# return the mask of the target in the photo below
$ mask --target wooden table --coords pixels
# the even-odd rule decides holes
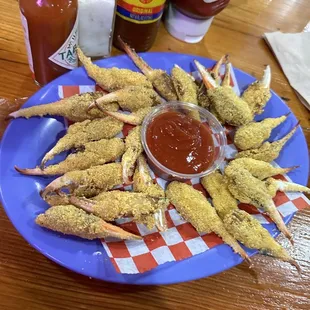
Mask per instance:
[[[18,234],[6,216],[5,212],[0,207],[0,310],[19,309],[28,310],[62,309],[208,309],[310,309],[310,256],[309,251],[310,229],[310,209],[299,213],[289,225],[295,241],[294,250],[288,250],[304,271],[301,276],[287,264],[261,256],[253,257],[254,268],[250,270],[245,263],[212,277],[191,282],[163,287],[141,287],[112,284],[90,279],[67,270],[52,262],[36,251]],[[228,8],[216,17],[208,33],[202,42],[194,45],[186,44],[173,39],[162,26],[152,51],[172,51],[189,53],[216,59],[225,53],[229,53],[235,66],[255,76],[260,76],[265,64],[270,64],[273,72],[272,89],[287,100],[289,106],[300,121],[303,127],[310,127],[309,113],[298,100],[275,59],[262,38],[263,33],[279,30],[286,32],[300,32],[310,20],[310,2],[306,0],[258,0],[254,1],[240,0],[232,0]],[[28,67],[18,9],[17,0],[0,0],[0,96],[11,99],[30,96],[38,89],[32,80]],[[308,145],[310,141],[310,132],[305,130]],[[289,248],[285,240],[279,238],[280,243]],[[0,121],[0,127],[6,125]],[[119,53],[114,50],[113,54]]]

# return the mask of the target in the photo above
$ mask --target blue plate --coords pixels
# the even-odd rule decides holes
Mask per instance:
[[[125,275],[117,273],[114,268],[99,241],[88,241],[51,232],[36,225],[34,221],[36,216],[46,210],[47,204],[39,197],[39,191],[50,182],[51,178],[34,177],[24,176],[15,172],[14,165],[21,167],[33,167],[40,163],[42,157],[55,143],[64,132],[66,125],[62,118],[32,118],[28,119],[18,119],[11,121],[3,137],[0,150],[0,174],[1,200],[8,216],[15,227],[24,238],[35,248],[50,259],[67,268],[90,277],[112,282],[145,285],[169,284],[187,281],[205,277],[221,272],[242,262],[240,256],[234,253],[228,245],[220,245],[193,257],[179,262],[167,263],[143,274],[133,275]],[[300,127],[297,132],[286,145],[277,162],[281,167],[301,166],[289,174],[293,181],[302,184],[307,184],[309,160],[306,141]],[[86,74],[84,68],[78,68],[51,82],[40,90],[26,102],[25,107],[52,102],[58,100],[58,85],[89,85],[94,83]],[[175,63],[189,71],[195,71],[192,60],[196,59],[209,68],[215,61],[204,58],[188,55],[172,53],[146,53],[141,55],[153,68],[160,68],[169,71]],[[289,109],[285,104],[276,94],[272,92],[272,98],[268,103],[264,113],[258,118],[275,117],[288,113]],[[137,70],[126,55],[97,61],[98,66],[126,68]],[[297,122],[294,115],[290,114],[287,121],[275,130],[271,140],[281,137],[287,133]],[[253,77],[239,70],[235,69],[236,78],[242,91],[250,83],[254,81]],[[274,224],[265,225],[274,236],[278,234]],[[285,218],[286,224],[292,219],[292,215]],[[257,252],[248,250],[251,256]]]

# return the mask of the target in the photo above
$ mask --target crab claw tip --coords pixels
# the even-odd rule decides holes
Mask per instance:
[[[14,119],[18,117],[18,111],[14,111],[16,112],[13,112],[6,116],[5,118],[6,122],[8,120]]]
[[[20,168],[15,165],[14,168],[16,171],[20,173],[25,175],[30,174],[26,172],[30,169],[28,169]]]
[[[263,77],[261,81],[259,82],[266,88],[270,88],[271,78],[271,70],[269,65],[267,65],[264,71]]]
[[[96,106],[96,102],[93,102],[88,106],[87,111],[90,111],[92,109]]]

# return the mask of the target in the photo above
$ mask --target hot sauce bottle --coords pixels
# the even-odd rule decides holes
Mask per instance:
[[[29,65],[34,77],[35,82],[41,86],[46,84],[61,75],[77,67],[78,61],[76,50],[78,41],[78,0],[19,0],[22,25],[24,30],[25,41],[27,52]]]
[[[165,4],[165,0],[118,0],[117,4],[114,33],[113,43],[117,48],[122,49],[118,40],[118,35],[128,44],[138,52],[142,52],[150,49],[154,42],[158,31]]]

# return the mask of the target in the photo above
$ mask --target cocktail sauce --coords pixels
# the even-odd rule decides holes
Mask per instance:
[[[186,174],[196,174],[207,170],[212,165],[214,158],[214,144],[210,129],[208,125],[192,118],[189,116],[177,111],[168,111],[156,116],[148,126],[146,133],[146,141],[150,151],[157,161],[167,168],[175,172]]]

